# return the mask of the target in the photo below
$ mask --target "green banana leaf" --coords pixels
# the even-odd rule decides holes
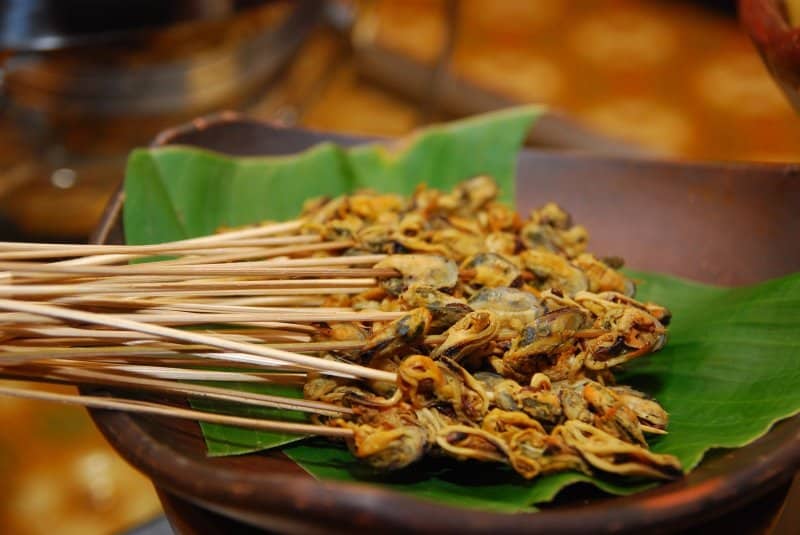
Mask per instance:
[[[336,196],[364,188],[410,195],[418,184],[425,183],[435,188],[450,189],[464,179],[481,174],[491,175],[501,187],[501,200],[512,204],[514,198],[516,155],[529,128],[543,110],[537,106],[524,106],[425,129],[411,137],[395,150],[376,144],[344,149],[332,143],[322,143],[297,155],[274,157],[230,157],[204,150],[177,146],[136,150],[131,153],[126,167],[124,223],[126,242],[132,244],[147,244],[212,234],[221,226],[239,226],[266,220],[287,220],[297,216],[305,199],[325,195]]]
[[[409,192],[418,179],[434,187],[448,187],[461,179],[483,172],[495,176],[506,192],[512,191],[514,162],[522,137],[539,110],[526,108],[453,123],[421,132],[399,152],[391,153],[374,146],[346,150],[326,144],[289,158],[229,158],[205,151],[181,147],[135,151],[130,158],[126,180],[126,236],[129,243],[149,243],[207,234],[221,225],[235,225],[294,216],[308,189],[296,177],[312,177],[315,195],[340,193],[352,187],[368,186],[383,191]],[[671,414],[669,434],[651,441],[653,451],[676,455],[687,472],[699,463],[705,453],[712,448],[742,446],[763,435],[777,421],[800,412],[800,313],[800,273],[746,288],[727,289],[703,285],[659,274],[633,273],[640,282],[638,297],[666,305],[674,312],[667,346],[659,353],[633,362],[619,377],[620,382],[631,385],[656,397]],[[353,458],[342,445],[315,438],[289,443],[297,438],[215,425],[203,425],[210,455],[231,455],[282,445],[285,453],[318,478],[347,481],[365,481],[440,502],[500,511],[532,510],[532,505],[549,501],[567,485],[584,480],[610,493],[626,494],[647,488],[651,483],[563,473],[525,481],[504,467],[479,464],[465,465],[441,459],[429,460],[397,474],[373,474]],[[266,409],[250,408],[236,412],[252,416],[302,418],[298,413],[280,414]],[[194,406],[217,410],[231,409],[197,400]],[[257,387],[269,394],[271,388]]]

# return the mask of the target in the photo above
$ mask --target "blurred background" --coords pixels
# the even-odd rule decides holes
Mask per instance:
[[[695,160],[790,161],[800,160],[800,122],[737,21],[735,1],[623,0],[526,0],[300,1],[184,0],[167,3],[142,0],[107,5],[95,0],[70,1],[0,1],[0,45],[3,62],[0,90],[0,240],[85,241],[123,175],[126,154],[134,147],[148,144],[160,130],[208,113],[233,108],[256,118],[315,129],[394,137],[426,124],[519,103],[546,103],[553,111],[537,125],[528,143],[548,148]],[[82,410],[0,398],[0,524],[4,533],[118,534],[159,514],[159,503],[148,481],[125,465],[108,447]],[[786,1],[786,13],[790,20],[798,2]]]

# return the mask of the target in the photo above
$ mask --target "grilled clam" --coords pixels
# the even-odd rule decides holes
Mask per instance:
[[[590,318],[581,308],[567,307],[546,313],[522,329],[519,335],[512,340],[510,348],[502,358],[502,371],[523,378],[530,378],[537,372],[547,373],[558,364],[558,379],[564,372],[564,364],[571,361],[569,357],[577,355],[581,352],[574,334],[590,325]]]
[[[520,268],[512,261],[496,253],[480,253],[465,260],[461,266],[461,271],[470,273],[468,280],[467,287],[475,291],[483,288],[508,287],[519,286],[522,282]]]
[[[423,457],[430,447],[428,433],[420,425],[413,411],[405,407],[400,406],[362,414],[359,423],[340,421],[338,425],[352,429],[354,433],[352,439],[348,441],[348,446],[352,454],[373,468],[384,471],[390,471],[402,469]]]
[[[626,296],[632,297],[635,293],[636,289],[634,282],[602,261],[587,253],[584,253],[577,256],[573,261],[574,265],[584,272],[588,280],[588,290],[595,293],[599,292],[612,291],[618,292]]]
[[[622,475],[659,479],[671,479],[681,476],[682,472],[680,464],[675,457],[668,455],[661,455],[653,453],[643,447],[627,443],[595,427],[577,420],[570,420],[561,426],[560,435],[566,444],[577,450],[586,461],[592,467],[605,472]]]
[[[431,321],[431,314],[426,308],[416,308],[393,321],[374,333],[363,346],[360,355],[362,359],[369,360],[378,357],[386,357],[398,353],[407,353],[409,349],[421,344],[428,331]]]
[[[543,312],[542,307],[538,299],[530,293],[515,288],[501,287],[494,288],[483,288],[473,295],[468,302],[469,306],[476,311],[491,311],[495,316],[501,328],[507,328],[518,332],[526,325],[534,322]]]
[[[665,342],[670,312],[662,306],[633,300],[634,283],[617,270],[622,264],[614,259],[602,260],[586,252],[587,232],[553,202],[533,211],[525,222],[515,211],[497,202],[498,187],[487,177],[477,177],[446,193],[419,186],[409,200],[370,193],[308,204],[304,232],[316,232],[329,239],[352,240],[356,245],[345,254],[370,252],[391,254],[374,267],[396,271],[375,287],[357,294],[326,297],[325,306],[350,306],[358,310],[405,311],[404,315],[393,322],[354,325],[331,323],[320,325],[313,339],[349,342],[323,358],[350,358],[396,374],[396,382],[374,382],[343,378],[312,377],[305,386],[305,397],[350,408],[341,416],[317,416],[319,421],[352,429],[351,451],[376,469],[391,470],[410,465],[427,453],[506,464],[526,479],[557,471],[599,472],[661,479],[681,475],[677,458],[648,452],[645,434],[664,433],[669,415],[656,401],[627,386],[614,386],[613,367],[659,349]],[[344,349],[361,340],[364,344],[357,350]]]
[[[430,330],[435,333],[447,329],[473,310],[464,300],[442,292],[430,286],[414,284],[400,295],[400,301],[409,308],[425,307],[432,315]]]
[[[530,250],[519,254],[521,265],[533,275],[533,279],[528,283],[539,290],[558,290],[570,296],[587,289],[590,285],[586,274],[579,268],[570,263],[567,259],[557,254],[544,251]]]
[[[470,355],[478,353],[484,353],[488,354],[487,347],[494,339],[498,331],[499,324],[495,315],[489,311],[475,311],[465,315],[445,332],[445,340],[430,353],[432,358],[446,357],[459,361]]]
[[[406,255],[392,255],[374,265],[376,269],[395,269],[401,276],[388,278],[382,281],[382,287],[392,295],[397,296],[414,284],[426,285],[438,289],[449,289],[454,287],[458,281],[459,274],[457,265],[451,260],[441,256],[433,255],[410,254]]]
[[[585,342],[587,356],[585,362],[585,367],[596,370],[607,369],[660,349],[666,342],[666,330],[662,324],[643,307],[633,306],[626,303],[606,300],[590,292],[582,292],[575,296],[575,301],[588,310],[596,317],[595,324],[597,328],[604,330],[605,334]]]
[[[570,215],[555,203],[548,203],[530,214],[529,220],[521,229],[519,233],[521,239],[527,249],[549,251],[562,254],[568,258],[573,258],[585,250],[588,239],[588,234],[585,228],[579,225],[573,225]]]

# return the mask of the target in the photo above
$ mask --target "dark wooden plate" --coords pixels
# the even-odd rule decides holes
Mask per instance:
[[[365,484],[321,482],[313,480],[279,453],[273,452],[234,457],[208,459],[197,424],[104,411],[93,411],[94,421],[120,454],[152,479],[158,489],[200,508],[269,530],[303,533],[369,531],[579,533],[659,532],[680,530],[737,509],[787,484],[800,467],[800,416],[780,423],[768,434],[747,447],[711,454],[699,467],[683,479],[631,497],[569,500],[535,514],[500,514],[438,505]],[[591,249],[599,255],[622,255],[633,268],[666,272],[705,282],[730,285],[746,284],[800,270],[800,216],[800,168],[792,165],[690,164],[525,151],[519,156],[518,203],[522,212],[551,199],[561,204],[592,231]],[[292,153],[327,138],[351,145],[362,139],[285,129],[223,113],[164,133],[155,144],[188,144],[237,155]],[[121,196],[112,202],[97,235],[100,241],[119,239]],[[210,522],[205,528],[218,533]]]

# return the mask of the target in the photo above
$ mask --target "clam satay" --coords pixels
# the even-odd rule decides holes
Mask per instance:
[[[317,230],[316,225],[323,225],[328,222],[340,218],[345,214],[348,201],[348,197],[344,196],[332,198],[319,197],[306,201],[301,212],[301,218],[306,219],[306,227],[310,226],[311,231]]]
[[[561,401],[564,419],[582,421],[593,425],[624,441],[646,446],[644,434],[649,433],[663,434],[668,422],[668,414],[656,401],[649,399],[643,394],[628,387],[605,386],[589,379],[584,379],[577,381],[555,383],[554,389]]]
[[[400,399],[399,395],[386,398],[364,389],[361,384],[355,381],[341,378],[321,377],[314,377],[305,383],[303,392],[305,399],[321,401],[347,407],[387,407],[397,404]]]
[[[490,399],[481,382],[476,379],[463,367],[459,363],[449,358],[444,357],[437,360],[437,365],[442,369],[445,382],[442,388],[437,392],[440,404],[445,403],[449,404],[459,421],[472,422],[479,422],[490,408]]]
[[[613,386],[608,388],[620,398],[623,405],[628,407],[635,413],[644,432],[662,434],[667,426],[669,417],[668,414],[658,402],[642,393],[628,386]]]
[[[461,265],[462,273],[470,273],[469,277],[465,282],[465,286],[472,293],[486,287],[492,288],[499,287],[512,287],[519,286],[522,282],[520,268],[512,261],[496,253],[480,253],[465,260]]]
[[[579,388],[591,411],[595,415],[591,423],[595,426],[624,441],[642,446],[647,446],[637,415],[630,407],[625,404],[623,399],[611,390],[593,381],[583,380],[567,386],[567,388]]]
[[[369,336],[368,330],[363,326],[357,323],[335,322],[329,322],[326,327],[319,327],[317,333],[312,336],[315,340],[338,341],[366,341]]]
[[[428,433],[420,424],[414,411],[406,405],[398,405],[386,409],[363,411],[356,423],[342,419],[333,424],[353,430],[353,437],[347,441],[348,447],[353,455],[375,469],[389,471],[401,469],[421,459],[431,446]]]
[[[599,370],[613,367],[648,353],[658,351],[666,342],[666,329],[657,319],[643,308],[603,299],[590,292],[582,292],[575,296],[575,300],[596,317],[595,326],[608,332],[595,338],[586,340],[584,344],[586,353],[585,366],[590,369]]]
[[[521,387],[516,381],[506,378],[501,375],[492,372],[484,371],[478,371],[474,376],[476,380],[480,381],[484,389],[487,393],[493,405],[505,411],[519,411],[519,406],[515,398],[515,394]]]
[[[481,221],[472,214],[468,217],[460,217],[455,215],[451,215],[444,218],[438,218],[432,221],[434,230],[443,230],[447,228],[458,231],[463,235],[468,235],[479,236],[485,233],[484,226]],[[478,214],[484,214],[484,212],[478,212]]]
[[[546,373],[556,380],[569,377],[580,371],[582,366],[581,349],[575,333],[592,325],[589,316],[582,308],[568,307],[548,312],[523,328],[518,336],[511,341],[511,346],[501,359],[494,359],[492,363],[498,373],[526,382],[537,372]]]
[[[541,374],[535,374],[532,386],[524,387],[515,381],[487,372],[480,372],[475,376],[483,384],[491,399],[494,406],[505,411],[520,413],[533,418],[546,425],[554,425],[563,421],[563,413],[559,397],[551,390],[549,380]],[[542,376],[547,382],[545,383],[541,380]]]
[[[659,321],[663,326],[667,326],[671,319],[671,313],[669,309],[656,303],[650,302],[640,302],[631,297],[617,292],[608,291],[598,293],[596,297],[612,302],[629,305],[643,310],[649,313]]]
[[[659,404],[636,391],[625,387],[607,387],[589,379],[557,382],[554,387],[546,375],[539,373],[534,376],[529,386],[521,386],[515,381],[482,372],[476,375],[490,394],[494,406],[507,411],[521,412],[547,426],[553,426],[568,420],[579,420],[594,425],[627,442],[646,445],[643,433],[659,433],[666,427],[668,415]]]
[[[365,192],[348,196],[348,209],[355,215],[369,222],[373,222],[385,220],[386,214],[395,214],[403,211],[408,208],[408,201],[399,195],[389,194],[380,194]]]
[[[585,228],[579,225],[573,225],[570,215],[557,205],[553,203],[549,203],[531,212],[528,222],[523,225],[519,232],[520,239],[528,249],[549,251],[562,254],[569,258],[573,258],[585,251],[588,240],[588,234]]]
[[[510,233],[512,235],[518,232],[522,225],[522,221],[518,213],[507,205],[496,202],[491,202],[487,204],[485,211],[481,213],[486,215],[486,219],[485,226],[487,226],[489,231],[493,233],[500,232]]]
[[[376,330],[364,344],[360,354],[363,360],[368,360],[377,356],[386,356],[421,344],[428,331],[431,320],[431,315],[426,308],[416,308]]]
[[[588,290],[595,293],[599,292],[612,291],[631,297],[635,295],[636,288],[634,282],[615,269],[588,253],[584,253],[577,256],[572,262],[585,273],[588,280]]]
[[[393,238],[395,225],[387,223],[379,223],[362,227],[353,237],[360,248],[372,253],[379,253],[394,254],[398,252],[398,247]]]
[[[472,234],[460,229],[451,227],[434,230],[430,234],[429,239],[431,243],[443,248],[447,252],[447,256],[457,262],[463,262],[466,258],[486,251],[485,240],[482,234]]]
[[[401,276],[388,278],[381,281],[381,285],[392,295],[398,296],[411,286],[415,284],[425,285],[438,289],[452,289],[458,281],[459,275],[457,265],[452,260],[434,255],[408,254],[410,255],[396,255],[390,256],[379,262],[374,267],[378,269],[396,269]]]
[[[473,311],[464,299],[458,298],[440,291],[430,286],[415,284],[410,287],[400,295],[400,302],[404,305],[411,308],[425,307],[431,314],[430,332],[437,333],[446,330],[467,314]]]
[[[403,395],[403,399],[417,409],[434,406],[442,410],[447,410],[451,416],[464,423],[473,423],[480,420],[489,407],[489,397],[480,382],[476,380],[465,370],[452,360],[444,358],[438,361],[422,355],[414,355],[405,359],[398,368],[398,386]]]
[[[630,388],[613,386],[612,367],[663,346],[669,313],[664,307],[632,300],[633,284],[610,264],[585,253],[587,232],[552,202],[531,213],[529,220],[523,223],[516,212],[496,202],[497,187],[488,177],[477,177],[445,193],[419,186],[410,200],[368,193],[317,203],[320,213],[309,215],[305,230],[333,239],[351,239],[356,243],[351,252],[366,251],[392,254],[374,267],[396,269],[400,275],[382,280],[378,287],[347,298],[350,307],[380,310],[410,310],[407,316],[386,325],[376,324],[359,356],[373,367],[397,372],[396,384],[313,377],[306,387],[306,396],[351,407],[355,414],[327,421],[354,429],[351,451],[374,467],[387,470],[405,467],[428,453],[509,464],[525,478],[562,470],[599,471],[658,478],[676,475],[677,460],[647,452],[643,434],[664,432],[668,416],[658,403]],[[330,326],[322,334],[334,338],[363,338],[365,329]],[[440,342],[423,341],[424,333],[444,331]],[[518,332],[513,339],[499,332]],[[498,374],[487,372],[488,363]],[[460,296],[472,295],[468,303]]]
[[[455,214],[467,217],[472,217],[486,205],[497,197],[499,190],[497,185],[494,180],[486,176],[478,176],[471,179],[464,181],[454,188],[452,192],[439,195],[437,202],[437,207],[442,210],[450,214]]]
[[[403,248],[410,253],[417,253],[448,256],[449,250],[445,245],[441,244],[432,243],[430,239],[432,232],[429,227],[428,221],[419,213],[411,212],[403,215],[393,233],[392,234],[392,239]]]
[[[435,361],[424,355],[412,355],[404,360],[398,368],[397,373],[398,387],[403,394],[403,398],[409,402],[412,407],[419,409],[429,406],[436,390],[440,389],[444,384],[444,377],[442,371]]]
[[[518,332],[526,325],[533,323],[543,312],[543,308],[537,298],[530,293],[515,288],[501,287],[494,288],[483,288],[473,295],[468,302],[469,306],[476,311],[490,311],[494,313],[501,328],[507,328]]]
[[[489,462],[507,463],[510,457],[508,446],[500,437],[476,427],[459,424],[454,424],[442,428],[435,438],[436,444],[446,454],[459,460],[464,460],[468,459]]]
[[[557,289],[556,289],[542,291],[538,297],[541,303],[547,312],[550,312],[564,308],[576,308],[583,309],[583,307],[573,299]]]
[[[541,423],[526,414],[519,411],[494,408],[486,414],[480,426],[486,431],[490,432],[508,441],[517,432],[529,429],[533,429],[544,434],[545,430]]]
[[[538,250],[528,250],[520,253],[519,258],[521,265],[533,275],[533,279],[526,282],[539,290],[560,290],[569,297],[589,288],[589,279],[584,271],[572,264],[564,257],[555,253]]]
[[[516,234],[509,232],[496,232],[498,231],[487,234],[484,240],[484,248],[489,252],[507,256],[515,255],[518,251],[520,244]],[[476,251],[471,254],[475,254],[478,252]]]
[[[561,401],[557,393],[553,391],[550,379],[545,375],[541,373],[537,373],[533,377],[529,386],[521,387],[513,393],[514,400],[521,411],[534,418],[538,421],[551,426],[561,422],[563,419],[563,410],[561,405]]]
[[[485,418],[480,428],[463,425],[452,425],[441,427],[436,436],[436,443],[447,455],[463,460],[468,459],[509,464],[523,477],[530,479],[542,474],[566,470],[576,470],[588,473],[587,465],[583,461],[576,450],[572,449],[557,436],[550,436],[537,421],[521,413],[493,409]]]
[[[482,356],[491,353],[486,349],[494,340],[499,330],[499,322],[492,311],[475,311],[467,314],[444,332],[445,340],[432,350],[430,356],[435,359],[445,357],[452,359],[457,362],[462,360],[469,356],[475,355]]]
[[[628,476],[637,476],[655,479],[673,479],[682,475],[681,463],[673,456],[653,453],[643,447],[627,443],[589,424],[576,420],[570,420],[558,428],[557,434],[561,436],[566,444],[577,450],[590,466],[598,470],[610,473]]]
[[[517,433],[511,436],[508,443],[511,463],[515,470],[523,476],[529,479],[539,474],[555,473],[565,471],[575,471],[589,474],[590,470],[576,450],[570,447],[557,435],[544,434],[532,429],[528,429]]]
[[[371,367],[391,372],[395,372],[405,356],[419,351],[422,346],[430,325],[431,319],[430,312],[423,308],[417,308],[377,330],[364,345],[358,354],[360,359]],[[389,396],[394,392],[396,385],[390,382],[370,382],[370,387],[384,396]]]
[[[351,214],[349,214],[341,218],[330,221],[324,225],[324,229],[321,233],[324,238],[328,240],[349,240],[356,236],[360,229],[367,224],[360,218]]]

